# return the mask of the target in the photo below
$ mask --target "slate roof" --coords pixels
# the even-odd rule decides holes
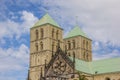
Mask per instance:
[[[53,19],[48,13],[46,14],[36,23],[35,24],[32,28],[35,27],[37,27],[48,23],[55,26],[56,27],[60,27]]]
[[[77,36],[82,36],[88,38],[88,36],[81,30],[79,26],[75,26],[67,35],[65,38],[69,38]]]
[[[90,62],[83,61],[78,59],[75,59],[76,63],[75,64],[75,68],[78,72],[79,71],[90,74],[95,74],[96,71],[98,75],[99,74],[108,73],[116,72],[120,72],[120,57],[118,58],[112,58],[108,59],[98,60]],[[72,59],[71,57],[70,59]]]

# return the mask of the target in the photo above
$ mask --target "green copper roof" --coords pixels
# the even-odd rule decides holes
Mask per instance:
[[[45,14],[33,27],[41,26],[42,25],[48,23],[53,25],[57,27],[61,27],[52,19],[51,15],[50,17],[49,14]]]
[[[94,61],[92,63],[92,67],[94,72],[97,71],[97,74],[105,73],[114,72],[120,71],[120,58],[110,58],[112,59],[107,59]]]
[[[96,74],[108,73],[112,72],[116,72],[120,71],[120,58],[112,58],[110,59],[98,60],[96,61],[88,62],[77,59],[75,59],[76,63],[75,64],[75,68],[78,72],[79,71],[91,74],[95,74],[96,71],[98,73]],[[71,56],[70,59],[72,59]]]
[[[82,36],[88,38],[86,34],[79,28],[81,27],[75,26],[68,34],[65,38],[68,38],[81,35]]]
[[[91,74],[92,73],[91,64],[88,63],[90,62],[86,62],[78,59],[75,59],[75,68],[78,72],[79,71]]]

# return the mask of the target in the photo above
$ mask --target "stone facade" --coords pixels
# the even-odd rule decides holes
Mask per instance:
[[[75,36],[77,37],[73,37],[64,39],[65,46],[67,53],[68,56],[72,56],[73,52],[74,53],[76,54],[76,58],[87,61],[92,61],[92,48],[91,50],[92,46],[91,48],[92,41],[89,39],[82,36]]]
[[[60,28],[57,28],[52,25],[48,24],[44,24],[46,25],[39,26],[41,27],[31,28],[30,33],[30,75],[32,79],[33,80],[37,80],[39,79],[40,71],[41,67],[44,70],[45,59],[47,64],[50,60],[52,55],[52,51],[54,53],[56,51],[57,47],[58,39],[60,42],[60,43],[62,50],[64,46],[63,45],[64,41],[63,43],[63,36],[62,38],[63,32],[64,31]]]
[[[92,40],[86,37],[82,36],[81,35],[68,38],[63,38],[63,29],[48,23],[35,27],[32,27],[30,30],[30,65],[29,69],[28,80],[78,80],[84,78],[84,80],[120,80],[120,72],[109,73],[99,74],[90,74],[82,72],[75,70],[75,64],[74,59],[72,63],[67,57],[78,58],[76,59],[82,60],[87,62],[91,62],[92,60]],[[59,68],[58,72],[56,68],[56,62],[58,64],[59,61],[60,63],[60,65],[58,66]],[[60,74],[61,73],[63,75],[55,75],[58,74],[58,73]],[[50,78],[47,79],[47,77],[48,77]],[[61,65],[61,67],[59,67],[59,66]],[[62,72],[63,70],[64,74]],[[46,76],[46,79],[43,79],[45,78]],[[52,73],[57,73],[55,74]],[[42,79],[43,76],[44,78]],[[58,45],[59,43],[59,47]],[[60,51],[59,49],[60,47]],[[58,53],[57,51],[58,49]],[[58,54],[59,53],[61,54]],[[63,67],[62,65],[63,64]],[[56,72],[55,70],[56,69]],[[62,71],[59,71],[60,70]],[[60,77],[62,78],[59,78]]]
[[[97,74],[94,76],[94,80],[120,80],[120,72],[113,72],[115,73],[111,73],[101,74],[97,75]]]

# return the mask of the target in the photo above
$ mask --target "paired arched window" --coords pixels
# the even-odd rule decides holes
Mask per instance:
[[[85,52],[83,52],[83,59],[88,60],[89,60],[89,54]]]
[[[83,40],[83,47],[84,49],[88,49],[89,47],[89,45],[88,41]]]
[[[44,36],[44,31],[42,27],[40,30],[41,34],[41,38],[45,37]]]
[[[55,31],[56,30],[52,29],[52,38],[57,39],[58,41],[59,35],[59,30]]]
[[[39,36],[38,31],[37,29],[35,33],[36,35],[36,39],[38,39],[38,34]]]

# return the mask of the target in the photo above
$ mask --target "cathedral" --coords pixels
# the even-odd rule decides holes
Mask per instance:
[[[74,26],[74,27],[63,39],[63,30],[54,20],[49,14],[45,14],[38,22],[34,24],[34,25],[30,30],[30,60],[29,65],[28,76],[27,80],[120,80],[120,58],[113,58],[101,60],[92,61],[92,40],[81,30],[79,26]]]

